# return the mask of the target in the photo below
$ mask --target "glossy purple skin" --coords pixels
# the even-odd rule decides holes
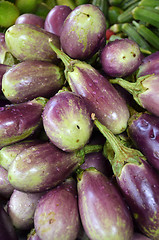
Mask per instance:
[[[136,233],[136,231],[133,236],[132,240],[151,240],[151,239],[140,233]]]
[[[52,8],[46,17],[44,25],[44,29],[49,32],[53,33],[58,36],[60,36],[62,30],[63,24],[66,18],[72,10],[69,6],[63,5],[56,5],[56,6]]]
[[[26,230],[31,228],[32,226],[33,228],[34,218],[34,213],[39,200],[41,199],[42,193],[25,193],[14,189],[14,190],[11,196],[7,205],[7,211],[11,219],[13,226],[17,229],[22,230]]]
[[[159,170],[159,117],[150,114],[145,112],[145,113],[134,114],[130,120],[129,124],[128,125],[128,133],[135,146],[144,154],[151,165],[158,170]]]
[[[76,188],[76,182],[72,179],[68,179],[57,187],[51,190],[47,194],[43,195],[39,202],[35,211],[34,220],[34,225],[37,233],[40,238],[47,240],[57,239],[64,240],[64,239],[69,240],[73,240],[77,237],[80,227],[80,219],[78,209],[77,195]]]
[[[95,153],[91,153],[86,155],[85,158],[85,162],[79,167],[85,170],[86,169],[90,167],[94,167],[95,168],[99,171],[103,173],[104,175],[108,176],[112,176],[112,170],[108,160],[104,157],[102,152],[99,152]]]
[[[40,97],[44,97],[48,98],[54,95],[62,86],[64,82],[63,70],[58,66],[52,63],[44,61],[33,61],[29,60],[17,64],[13,66],[3,75],[2,82],[2,90],[4,95],[10,102],[15,103],[25,102],[33,99],[40,96]]]
[[[2,206],[0,206],[0,239],[7,240],[18,240],[18,237],[16,232],[13,226],[10,218]]]
[[[34,25],[41,28],[44,28],[44,24],[45,20],[39,16],[32,13],[26,13],[22,14],[16,19],[15,24],[24,24],[22,23]]]
[[[144,79],[145,80],[141,82],[141,84],[145,91],[138,94],[137,92],[137,96],[140,102],[140,105],[148,111],[152,113],[157,116],[159,116],[159,75],[150,75],[150,76]]]
[[[115,41],[111,41],[107,44],[106,44],[101,53],[100,58],[101,64],[103,69],[108,76],[115,77],[124,77],[129,75],[136,71],[141,63],[142,59],[142,55],[139,47],[135,41],[125,38],[123,39],[116,39]]]
[[[17,190],[27,192],[40,192],[45,191],[52,188],[56,186],[66,179],[70,175],[72,174],[74,170],[78,168],[83,160],[83,156],[75,152],[71,153],[67,153],[61,150],[51,143],[47,142],[30,147],[18,154],[10,166],[8,172],[8,178],[10,182]]]
[[[41,117],[43,109],[43,107],[41,103],[39,103],[35,98],[34,100],[23,103],[6,105],[5,106],[0,108],[0,147],[6,146],[24,139],[34,133],[36,129],[40,126],[41,122]]]
[[[99,240],[115,240],[113,239],[120,240],[118,239],[131,240],[133,233],[133,228],[132,219],[129,211],[122,197],[115,186],[109,181],[107,177],[98,171],[94,169],[88,169],[82,173],[79,177],[77,187],[78,191],[78,195],[79,209],[82,224],[87,235],[90,239]]]
[[[64,151],[71,152],[82,148],[88,142],[92,132],[93,128],[93,124],[91,118],[90,113],[86,104],[83,97],[79,95],[68,91],[58,93],[50,99],[47,103],[44,108],[43,115],[43,125],[47,135],[49,137],[50,141],[54,143],[58,147]]]
[[[2,167],[0,165],[0,196],[1,196],[6,199],[9,199],[14,189],[13,187],[8,180],[8,174],[7,170],[6,170]]]
[[[143,234],[155,240],[159,239],[159,176],[153,168],[149,164],[147,161],[141,159],[142,164],[138,165],[131,163],[126,164],[122,169],[121,173],[119,177],[117,177],[117,182],[130,209],[137,225]]]
[[[158,76],[159,72],[159,51],[156,52],[151,54],[144,58],[143,59],[141,65],[140,65],[137,73],[137,77],[139,77],[150,74],[157,74]]]
[[[78,6],[74,9],[72,11],[67,17],[65,20],[60,37],[60,40],[62,48],[66,54],[68,54],[71,58],[83,60],[89,58],[99,50],[105,43],[106,24],[106,20],[104,15],[100,9],[96,6],[91,4],[83,4],[79,6]]]
[[[87,104],[89,108],[90,112],[95,113],[96,117],[101,123],[109,128],[114,134],[118,134],[124,131],[127,126],[127,122],[129,118],[129,111],[125,101],[118,92],[112,84],[102,75],[94,68],[90,65],[85,63],[79,62],[72,62],[73,71],[67,71],[66,77],[73,92],[74,92],[84,97]]]

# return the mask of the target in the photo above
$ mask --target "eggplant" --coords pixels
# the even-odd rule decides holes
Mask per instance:
[[[55,5],[49,12],[46,17],[44,24],[44,28],[45,30],[54,34],[60,37],[62,30],[63,24],[67,16],[71,13],[72,9],[68,6],[63,4],[64,5]]]
[[[40,140],[34,139],[32,140],[25,140],[5,146],[0,149],[0,166],[1,166],[8,171],[10,165],[14,159],[20,152],[29,147],[32,146],[37,145],[35,144],[40,143]]]
[[[101,152],[101,148],[99,145],[90,147],[85,146],[83,149],[69,153],[63,151],[50,142],[43,142],[25,149],[17,155],[10,165],[8,171],[8,178],[9,182],[13,185],[16,190],[27,192],[40,192],[45,191],[52,188],[56,186],[66,179],[69,176],[83,163],[85,154],[89,153],[92,151],[97,151],[98,148]]]
[[[2,80],[4,73],[8,70],[9,70],[10,67],[9,66],[4,64],[0,64],[0,93],[2,89]]]
[[[5,199],[9,199],[11,195],[13,192],[14,188],[10,183],[8,180],[8,174],[7,170],[0,166],[0,196]]]
[[[64,83],[64,79],[63,70],[62,68],[50,62],[42,61],[38,61],[34,60],[34,61],[29,60],[27,61],[21,62],[11,67],[10,68],[4,75],[3,73],[2,84],[2,91],[4,95],[10,102],[15,103],[25,102],[29,100],[32,100],[37,97],[44,97],[48,98],[52,96],[59,90],[60,90]]]
[[[93,67],[89,64],[85,62],[78,60],[74,60],[54,46],[50,39],[50,45],[57,54],[59,58],[61,58],[65,65],[65,75],[70,87],[72,91],[84,97],[85,100],[90,112],[92,113],[94,112],[103,124],[107,126],[110,129],[116,134],[123,132],[127,126],[127,122],[129,118],[129,111],[125,101],[114,87],[108,80],[108,79],[101,74]]]
[[[159,75],[151,74],[149,75],[142,76],[138,78],[137,78],[136,82],[128,82],[128,81],[121,78],[119,78],[111,79],[110,82],[114,84],[118,84],[128,91],[130,93],[131,93],[134,99],[138,104],[140,106],[148,111],[153,114],[157,116],[159,116],[159,96],[158,92],[159,92],[158,88],[159,84]]]
[[[30,136],[39,128],[42,123],[41,115],[42,115],[44,105],[46,104],[47,99],[40,97],[30,101],[22,103],[16,104],[5,105],[5,106],[0,108],[0,147],[3,147],[20,141],[25,139]]]
[[[29,230],[32,226],[33,228],[34,220],[34,213],[38,202],[44,193],[27,193],[19,191],[15,189],[14,189],[7,204],[7,212],[11,220],[14,227],[19,230]]]
[[[64,22],[60,36],[60,38],[61,46],[64,52],[72,58],[77,59],[83,60],[87,59],[91,57],[99,50],[105,45],[106,31],[106,20],[104,14],[97,6],[90,4],[83,4],[78,6],[74,9],[72,11],[67,17]]]
[[[123,196],[129,207],[133,217],[134,221],[141,232],[148,237],[154,240],[159,240],[159,174],[155,170],[148,162],[146,158],[139,150],[132,148],[127,147],[107,128],[98,121],[93,114],[94,123],[102,134],[105,136],[108,142],[112,146],[112,150],[114,153],[107,151],[107,143],[104,147],[106,155],[112,166],[113,172],[120,190],[121,190]]]
[[[72,178],[68,178],[64,182],[41,197],[36,208],[34,218],[34,223],[35,229],[38,235],[41,239],[50,240],[75,240],[78,234],[80,227],[80,219],[78,209],[77,195],[76,186],[76,181]]]
[[[102,68],[107,75],[111,77],[124,77],[130,75],[136,71],[140,65],[143,57],[139,47],[137,43],[134,41],[130,39],[126,38],[122,39],[117,39],[113,41],[109,41],[101,51],[100,60],[102,67]]]
[[[33,230],[32,228],[30,232],[27,236],[27,240],[41,240],[37,234],[35,230],[35,228],[33,228]]]
[[[140,233],[135,232],[133,236],[132,240],[151,240],[151,239]]]
[[[135,147],[141,151],[146,157],[150,164],[157,170],[159,170],[159,137],[158,139],[159,133],[159,117],[158,117],[147,112],[135,112],[131,117],[128,122],[128,126],[127,131],[129,136],[133,143]]]
[[[139,77],[151,74],[155,74],[158,75],[159,73],[159,51],[157,51],[143,58],[142,62],[138,69],[137,74],[137,78],[139,78]]]
[[[5,33],[0,32],[0,64],[3,64],[9,66],[7,67],[11,66],[16,63],[16,61],[12,54],[9,51],[6,44],[5,39]]]
[[[18,238],[15,228],[13,226],[10,218],[6,211],[4,209],[2,205],[0,205],[0,239],[7,240],[18,240]]]
[[[5,33],[5,40],[8,50],[14,57],[20,61],[31,60],[51,61],[55,63],[57,62],[57,58],[55,53],[52,51],[50,46],[49,45],[49,39],[50,37],[56,46],[56,47],[60,48],[60,41],[59,37],[52,33],[48,32],[43,29],[33,25],[29,24],[15,24],[7,29]]]
[[[93,130],[93,126],[91,118],[90,113],[83,97],[79,95],[72,92],[67,91],[63,91],[54,95],[46,104],[44,108],[43,115],[43,124],[45,131],[51,142],[53,142],[56,146],[64,151],[71,152],[80,149],[86,145],[89,140]]]
[[[44,24],[45,20],[41,17],[33,13],[24,13],[22,14],[16,19],[15,24],[31,24],[41,28],[44,28]]]
[[[124,201],[122,196],[113,183],[104,175],[100,172],[93,168],[89,168],[77,174],[78,184],[77,182],[78,198],[79,212],[83,227],[88,237],[93,240],[120,240],[118,239],[130,240],[133,235],[133,224],[131,216],[126,204]]]

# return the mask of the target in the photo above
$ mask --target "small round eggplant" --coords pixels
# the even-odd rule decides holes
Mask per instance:
[[[151,74],[149,75],[138,77],[136,82],[128,82],[128,81],[121,78],[112,79],[110,82],[116,84],[118,84],[124,88],[129,92],[131,93],[135,101],[143,108],[157,116],[159,116],[159,75]]]
[[[42,28],[44,28],[44,24],[45,20],[39,16],[35,14],[31,13],[26,13],[22,14],[16,19],[15,24],[29,24]]]
[[[53,34],[48,32],[43,29],[33,25],[29,24],[16,24],[10,27],[9,27],[5,33],[5,40],[8,50],[12,53],[14,57],[21,61],[29,60],[33,60],[50,61],[57,62],[57,58],[56,54],[52,51],[50,46],[49,45],[49,38],[51,38],[55,45],[59,48],[60,48],[60,42],[59,37]]]
[[[13,187],[8,180],[8,174],[7,170],[6,170],[2,167],[0,165],[0,196],[6,199],[9,199],[14,189]]]
[[[33,61],[29,60],[17,64],[11,67],[10,68],[3,76],[2,81],[2,91],[4,95],[10,102],[15,103],[25,102],[33,99],[40,96],[40,97],[44,97],[48,98],[54,95],[62,86],[64,82],[64,77],[63,70],[58,66],[50,62],[42,61]]]
[[[67,54],[72,58],[77,59],[75,58],[82,60],[87,59],[94,55],[105,43],[106,29],[106,21],[105,17],[103,13],[97,6],[90,4],[83,4],[78,6],[74,9],[72,11],[67,17],[64,22],[60,37],[60,40],[62,48],[66,54]]]
[[[92,119],[91,121],[90,113],[83,97],[72,92],[64,91],[65,92],[60,92],[53,96],[47,103],[44,108],[43,115],[43,125],[46,133],[51,141],[58,147],[64,151],[71,152],[82,148],[89,141],[93,128]]]
[[[26,138],[34,133],[40,126],[42,122],[41,116],[43,111],[43,108],[46,103],[46,99],[44,98],[37,98],[30,101],[24,103],[5,105],[6,106],[0,108],[0,147],[6,146],[20,141]]]
[[[58,148],[53,144],[49,142],[43,142],[45,143],[38,144],[25,149],[16,156],[14,160],[9,167],[8,172],[8,179],[15,189],[26,192],[40,192],[45,191],[52,188],[56,186],[67,178],[76,169],[82,164],[84,159],[83,150],[76,152],[68,153],[63,151]]]
[[[159,73],[159,51],[155,51],[157,52],[151,54],[146,57],[144,57],[141,64],[138,69],[137,74],[137,78],[150,74],[154,74],[158,75]]]
[[[60,37],[63,25],[64,22],[66,18],[72,10],[69,6],[65,5],[57,5],[51,9],[47,15],[45,20],[44,27],[45,30],[54,34]]]
[[[33,227],[34,221],[34,213],[37,205],[43,193],[25,193],[14,189],[14,190],[8,202],[7,207],[7,212],[9,215],[13,225],[16,229],[23,230],[27,230]]]
[[[34,219],[34,223],[35,229],[38,235],[41,239],[50,240],[75,240],[78,234],[80,227],[80,219],[78,209],[77,195],[76,186],[76,182],[72,178],[68,179],[60,185],[50,191],[41,197],[35,211]]]
[[[159,175],[155,170],[148,162],[145,157],[141,152],[136,149],[130,148],[125,146],[112,132],[103,125],[94,117],[94,123],[107,139],[107,141],[111,144],[114,155],[105,149],[105,151],[110,162],[119,187],[121,191],[123,196],[129,207],[132,214],[134,220],[139,230],[145,235],[155,240],[159,240]],[[106,148],[106,144],[104,148]]]
[[[93,168],[90,168],[77,175],[78,182],[77,187],[78,191],[78,195],[79,211],[83,227],[87,235],[90,239],[99,240],[121,240],[119,239],[129,240],[133,237],[133,224],[131,216],[129,211],[120,193],[114,185],[110,181],[107,177],[98,171]]]
[[[9,145],[6,146],[1,148],[0,151],[0,166],[1,166],[8,171],[10,165],[16,156],[22,151],[27,148],[31,146],[33,146],[40,142],[40,140],[35,139],[33,140],[25,140]]]
[[[18,237],[14,227],[13,226],[10,218],[6,211],[4,209],[2,205],[0,205],[0,239],[5,240],[18,240]]]
[[[128,134],[133,143],[146,157],[149,162],[155,169],[159,170],[159,117],[153,115],[146,112],[142,112],[140,113],[134,113],[131,117],[128,122],[128,129],[127,127]]]
[[[84,97],[86,103],[91,113],[95,113],[99,120],[116,134],[123,132],[127,126],[127,122],[129,118],[129,111],[125,101],[118,92],[112,84],[101,74],[93,67],[89,64],[85,62],[78,60],[74,60],[54,46],[50,40],[50,45],[65,64],[65,76],[67,80],[72,91]]]
[[[102,50],[100,57],[101,64],[104,71],[108,76],[113,77],[124,77],[129,75],[136,71],[140,65],[142,60],[142,55],[139,47],[137,43],[134,41],[127,38],[123,38],[125,39],[116,39],[115,41],[111,41],[107,44],[105,46]]]

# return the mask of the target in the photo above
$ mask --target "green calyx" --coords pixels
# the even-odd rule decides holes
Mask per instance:
[[[142,163],[140,159],[141,158],[146,160],[144,156],[141,152],[137,150],[126,146],[108,129],[102,124],[94,117],[93,116],[94,123],[99,130],[107,140],[109,143],[109,145],[105,144],[103,149],[103,153],[105,157],[106,156],[110,162],[112,166],[113,171],[115,176],[120,177],[121,171],[125,164],[132,163],[136,165],[140,165]]]

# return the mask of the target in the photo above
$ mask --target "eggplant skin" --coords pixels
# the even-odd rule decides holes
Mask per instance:
[[[105,17],[103,13],[97,6],[90,4],[84,4],[79,6],[72,10],[72,11],[67,17],[64,22],[60,37],[61,46],[64,52],[70,56],[71,58],[76,59],[84,60],[91,57],[94,54],[105,44],[106,30],[106,21]]]
[[[76,188],[76,184],[75,179],[71,178],[66,180],[55,188],[49,191],[44,195],[40,199],[36,208],[34,218],[34,223],[35,229],[38,235],[41,239],[50,240],[72,240],[76,239],[80,228],[80,219],[78,209],[77,195]]]
[[[142,164],[138,165],[131,163],[125,164],[120,175],[117,179],[118,184],[129,207],[132,213],[134,219],[138,227],[142,233],[154,240],[159,240],[159,178],[158,173],[153,169],[149,163],[141,158]]]
[[[159,141],[158,137],[159,133],[159,117],[158,117],[147,112],[142,112],[140,113],[136,113],[129,119],[127,131],[129,136],[131,139],[133,143],[146,157],[149,162],[155,169],[159,170]]]
[[[132,238],[133,232],[133,225],[131,216],[129,211],[122,197],[115,186],[110,181],[107,177],[100,172],[93,168],[89,168],[82,173],[82,174],[78,176],[78,182],[77,184],[78,194],[79,210],[82,223],[83,226],[88,238],[96,240],[122,240],[120,239],[129,240]]]

